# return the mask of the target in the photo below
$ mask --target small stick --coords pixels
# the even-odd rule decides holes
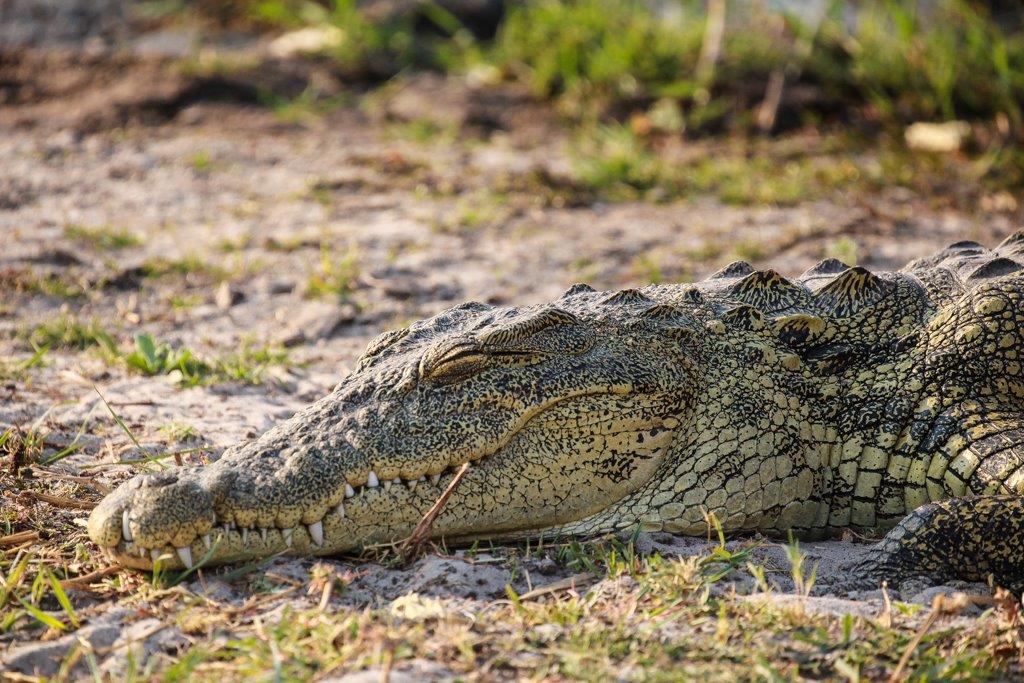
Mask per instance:
[[[418,553],[421,546],[428,538],[437,517],[469,469],[470,463],[465,462],[444,491],[424,516],[413,531],[411,535],[400,543],[397,548],[402,554],[404,562],[408,562]]]
[[[4,547],[14,545],[18,545],[22,543],[37,541],[40,537],[37,531],[23,531],[0,537],[0,547]]]
[[[718,61],[724,35],[726,20],[726,0],[709,0],[707,12],[707,22],[700,54],[695,72],[697,82],[699,89],[696,98],[698,104],[702,106],[708,103],[710,99],[710,88],[714,79],[715,68]]]
[[[332,576],[324,585],[319,604],[319,608],[322,612],[326,610],[330,602],[334,581]]]
[[[28,491],[27,493],[38,500],[42,501],[57,507],[85,510],[92,510],[98,503],[86,501],[80,501],[72,499],[34,491]]]
[[[578,584],[587,580],[594,578],[592,574],[584,573],[580,573],[531,590],[519,596],[519,600],[528,600],[565,590],[575,590]]]
[[[934,597],[931,610],[926,618],[917,632],[908,644],[902,656],[893,672],[889,678],[887,683],[895,683],[901,679],[902,673],[906,667],[911,657],[923,638],[934,623],[943,609],[944,596],[940,594]]]
[[[75,578],[65,580],[60,582],[61,587],[66,589],[89,590],[89,584],[97,580],[120,571],[123,567],[112,565]]]

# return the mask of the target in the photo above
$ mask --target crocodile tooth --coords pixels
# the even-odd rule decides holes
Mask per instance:
[[[288,528],[280,530],[286,544],[288,548],[292,547],[293,541],[293,536],[294,528]]]
[[[191,569],[193,565],[192,557],[191,553],[190,548],[186,546],[187,547],[182,547],[176,548],[177,554],[186,568]]]
[[[243,527],[241,532],[242,540],[243,545],[246,544],[249,530],[248,527]]]
[[[307,526],[310,537],[317,546],[322,546],[324,541],[322,521],[318,521]]]
[[[222,527],[222,531],[225,536],[229,535],[231,530],[230,526],[228,524],[224,524]]]
[[[212,540],[210,534],[203,534],[202,539],[204,545],[208,550],[212,548]]]
[[[366,485],[367,487],[374,488],[379,485],[379,480],[375,472],[370,471],[368,477]]]
[[[336,508],[336,511],[340,518],[344,519],[346,516],[344,505],[344,503],[339,503]]]
[[[355,491],[350,484],[346,483],[345,486],[345,497],[348,498],[355,496]]]
[[[151,561],[155,563],[161,555],[160,551],[155,548],[150,550]]]
[[[146,553],[145,548],[141,546],[137,546],[136,550],[140,557],[144,557]]]
[[[439,474],[435,474],[430,476],[431,483],[436,484],[438,484],[441,475]]]
[[[385,491],[390,490],[391,487],[393,483],[391,480],[386,480],[383,484],[384,489]]]
[[[419,482],[422,482],[426,481],[426,475],[421,475],[418,479]]]
[[[263,543],[266,543],[268,538],[268,528],[263,527],[261,528],[260,529],[260,533]]]
[[[128,511],[126,510],[122,512],[122,535],[125,541],[129,542],[133,541],[133,537],[130,530],[129,523]]]
[[[414,479],[410,479],[406,484],[409,490],[412,491],[414,490],[418,481],[418,480]]]

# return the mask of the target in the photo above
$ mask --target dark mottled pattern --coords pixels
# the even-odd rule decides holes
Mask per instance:
[[[169,563],[189,562],[212,546],[213,561],[233,561],[285,550],[330,554],[406,537],[464,462],[472,466],[434,525],[434,534],[454,540],[588,534],[634,527],[704,535],[710,513],[728,530],[817,538],[852,530],[893,529],[860,572],[865,583],[919,576],[980,578],[993,573],[997,582],[1020,588],[1024,558],[1019,552],[1024,466],[1020,415],[1024,394],[1019,352],[1024,331],[1024,235],[1017,233],[994,250],[963,241],[894,273],[873,273],[829,258],[794,280],[737,261],[701,283],[601,292],[577,284],[551,304],[514,309],[469,302],[373,340],[349,376],[331,394],[252,442],[237,445],[210,467],[137,477],[107,497],[90,517],[91,538],[125,564],[147,568],[156,554],[167,553]]]

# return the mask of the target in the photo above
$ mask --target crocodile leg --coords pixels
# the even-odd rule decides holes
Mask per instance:
[[[874,547],[868,557],[851,568],[851,587],[867,589],[880,587],[882,580],[897,588],[904,584],[920,582],[932,585],[953,579],[982,582],[992,581],[994,585],[1006,588],[1017,594],[1024,593],[1024,497],[1017,495],[997,495],[950,499],[921,506],[912,512]]]

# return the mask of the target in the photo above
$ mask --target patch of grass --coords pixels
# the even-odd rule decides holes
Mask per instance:
[[[651,254],[642,254],[635,258],[633,264],[633,271],[638,274],[638,278],[650,284],[661,284],[664,280],[664,276],[661,264]]]
[[[573,149],[573,162],[575,172],[582,183],[590,189],[613,199],[633,199],[656,187],[673,185],[669,168],[661,157],[655,154],[646,141],[635,134],[628,126],[616,125],[601,125],[578,137]]]
[[[253,239],[251,235],[247,234],[235,239],[224,237],[218,239],[215,244],[215,248],[222,253],[233,253],[241,251],[251,247],[253,243]]]
[[[502,27],[491,57],[505,71],[526,82],[537,95],[544,97],[560,96],[574,106],[589,100],[607,104],[622,100],[631,101],[676,90],[683,94],[692,89],[684,79],[695,63],[700,52],[704,25],[693,3],[685,4],[686,17],[681,20],[664,20],[653,13],[648,5],[636,0],[579,0],[568,2],[543,0],[514,6]]]
[[[4,616],[0,618],[0,632],[6,632],[30,624],[57,633],[78,627],[80,620],[67,594],[52,570],[32,552],[18,554],[5,573],[0,570],[0,611]],[[51,600],[57,608],[56,613],[48,608]]]
[[[176,443],[190,440],[199,437],[199,432],[195,427],[187,423],[179,421],[172,421],[158,427],[158,431],[166,438],[168,442]]]
[[[382,17],[372,20],[367,18],[355,0],[329,0],[322,2],[283,0],[263,0],[254,4],[255,15],[262,21],[292,28],[311,26],[320,28],[328,38],[318,51],[320,55],[332,58],[343,71],[354,76],[389,77],[411,66],[451,67],[462,63],[464,53],[473,47],[473,38],[451,14],[436,4],[424,3],[417,8],[439,31],[439,35],[415,34],[415,15],[410,11],[383,13]]]
[[[450,209],[440,214],[431,226],[433,230],[442,233],[465,233],[498,224],[507,219],[511,213],[506,195],[488,190],[481,190],[458,196]]]
[[[113,337],[94,320],[87,322],[83,322],[75,317],[65,314],[52,321],[39,324],[28,333],[28,339],[34,346],[75,350],[80,351],[93,347],[98,347],[112,354],[116,349],[116,343]]]
[[[307,88],[297,96],[289,98],[283,97],[269,90],[261,91],[259,97],[262,104],[271,109],[280,121],[287,124],[308,124],[320,119],[326,115],[351,103],[352,99],[351,94],[343,93],[327,96],[320,93],[313,88]]]
[[[637,134],[629,125],[602,124],[581,134],[573,148],[573,166],[577,177],[582,184],[603,198],[614,200],[660,200],[709,194],[717,196],[723,203],[739,205],[788,205],[822,196],[836,189],[861,185],[865,175],[859,167],[848,160],[810,150],[804,155],[791,157],[770,146],[763,149],[750,149],[743,140],[725,140],[701,153],[679,161],[657,149],[652,139]]]
[[[219,379],[240,382],[247,384],[256,385],[264,383],[266,379],[266,373],[269,368],[275,366],[279,367],[291,365],[290,356],[287,350],[282,347],[259,345],[252,342],[243,342],[237,351],[220,355],[215,360],[213,364],[213,375]]]
[[[512,5],[493,42],[479,43],[442,12],[429,19],[442,30],[426,37],[403,19],[370,20],[352,0],[317,2],[270,0],[253,5],[264,20],[290,28],[308,26],[334,29],[339,43],[325,51],[346,69],[392,74],[403,68],[429,66],[464,74],[482,69],[525,84],[573,120],[583,131],[574,145],[574,164],[579,186],[607,200],[664,199],[712,193],[725,203],[787,205],[816,198],[837,187],[901,184],[918,190],[927,185],[938,201],[948,201],[949,158],[908,152],[902,141],[903,126],[914,121],[965,119],[974,124],[964,155],[972,159],[963,176],[990,191],[1012,191],[1024,184],[1021,144],[1024,113],[1024,13],[1015,10],[996,17],[983,3],[943,0],[932,3],[866,0],[851,8],[835,2],[822,12],[789,13],[755,1],[682,0],[665,9],[640,0],[540,0]],[[835,154],[819,162],[797,154],[782,162],[767,149],[720,154],[714,149],[699,159],[676,160],[662,150],[666,138],[700,140],[706,133],[768,131],[837,124],[888,141],[876,164]],[[445,125],[424,120],[393,127],[393,134],[419,141],[450,138]],[[316,96],[304,94],[294,102],[299,112],[320,106]],[[316,200],[328,202],[328,196],[315,192]]]
[[[195,307],[203,301],[203,297],[196,295],[172,295],[168,302],[174,312],[179,312],[189,310]]]
[[[190,254],[178,259],[170,259],[162,257],[157,257],[149,259],[140,266],[143,277],[150,278],[160,278],[170,276],[194,276],[203,277],[215,280],[224,280],[229,274],[224,268],[209,263],[198,256]]]
[[[689,128],[702,128],[728,117],[744,126],[754,126],[758,118],[754,111],[768,96],[764,83],[777,71],[791,87],[795,81],[823,92],[825,101],[867,103],[873,117],[889,122],[1003,115],[1019,124],[1024,83],[1017,75],[1024,60],[1024,36],[1018,15],[998,23],[984,5],[956,0],[939,0],[924,10],[923,3],[874,0],[858,3],[852,21],[844,3],[836,3],[819,21],[811,11],[800,15],[770,10],[757,3],[708,3],[684,0],[671,13],[639,1],[591,0],[544,0],[514,5],[488,58],[510,75],[526,82],[540,96],[560,98],[566,111],[587,112],[595,103],[605,111],[620,103],[641,103],[668,97],[685,104],[684,120]]]
[[[214,166],[212,155],[206,150],[198,150],[187,157],[186,161],[189,166],[198,173],[202,174],[206,174],[213,170]]]
[[[119,250],[140,245],[141,241],[138,237],[128,231],[108,226],[88,227],[76,224],[67,224],[64,228],[64,235],[70,239],[86,243],[99,250]]]
[[[349,246],[339,255],[334,255],[326,244],[321,244],[319,267],[307,277],[305,292],[308,297],[314,297],[335,298],[342,302],[350,302],[356,289],[360,270],[360,266],[357,249],[353,246]]]
[[[750,262],[755,262],[765,257],[765,248],[760,242],[749,240],[745,240],[737,243],[732,247],[732,251],[738,259]]]
[[[806,557],[799,547],[799,542],[793,539],[791,532],[789,542],[785,547],[787,559],[790,563],[790,570],[795,592],[799,595],[806,598],[810,593],[816,581],[817,575],[817,565],[812,566],[808,573],[805,565]]]
[[[604,541],[557,545],[544,553],[562,567],[577,569],[592,577],[529,597],[507,588],[507,599],[474,603],[414,594],[367,609],[315,605],[328,581],[314,571],[308,583],[286,583],[258,572],[248,575],[252,589],[261,591],[260,602],[281,606],[274,618],[236,614],[192,596],[186,589],[164,594],[162,608],[170,615],[188,613],[178,624],[198,638],[192,647],[172,660],[151,659],[161,679],[171,681],[272,675],[285,681],[377,668],[392,670],[415,662],[442,667],[457,678],[486,672],[490,677],[520,680],[762,680],[886,679],[905,651],[909,653],[905,675],[911,680],[967,680],[1008,676],[1019,651],[1011,599],[971,625],[949,621],[914,643],[921,619],[894,612],[887,617],[820,614],[769,600],[745,600],[727,591],[711,591],[721,579],[720,567],[742,566],[743,554],[714,551],[680,559],[637,555],[626,542]],[[991,642],[1008,643],[1004,650],[991,650]],[[234,634],[229,638],[209,637],[226,630]]]
[[[389,134],[395,138],[423,144],[452,144],[459,136],[459,126],[453,122],[442,124],[430,119],[416,119],[410,121],[391,124],[388,128]]]
[[[44,346],[36,349],[29,357],[16,361],[4,358],[0,358],[0,381],[21,381],[25,379],[29,371],[35,368],[44,367],[46,364],[46,354],[50,351],[48,347]]]
[[[712,241],[704,241],[697,247],[686,252],[687,257],[699,263],[703,263],[712,262],[718,259],[722,255],[723,249],[721,245]]]
[[[48,434],[42,430],[41,423],[37,422],[23,430],[20,426],[7,427],[0,435],[0,452],[7,461],[5,465],[7,470],[17,475],[22,468],[37,461],[42,454],[46,444]]]
[[[167,344],[157,343],[150,334],[144,333],[135,336],[135,348],[123,356],[123,360],[126,365],[146,375],[164,375],[175,373],[180,374],[182,383],[189,385],[198,384],[210,369],[208,364],[200,360],[188,349],[174,349]]]
[[[266,372],[272,366],[286,366],[290,364],[289,355],[285,349],[273,346],[263,346],[250,342],[243,342],[237,350],[221,354],[209,359],[201,357],[188,348],[175,348],[165,343],[158,342],[148,333],[136,335],[133,349],[120,353],[119,358],[128,367],[146,375],[167,375],[175,377],[184,387],[223,382],[238,382],[255,385],[262,384],[266,379]]]
[[[848,236],[842,236],[825,244],[823,249],[822,258],[835,258],[851,266],[857,265],[859,249],[859,246],[855,240]]]
[[[26,268],[5,268],[0,271],[0,292],[39,294],[67,300],[72,300],[82,297],[86,294],[87,284],[66,271],[52,272],[39,272],[35,270]]]
[[[837,64],[830,64],[824,59],[810,63],[817,75],[843,78],[883,116],[894,118],[939,119],[949,120],[960,116],[993,116],[1002,112],[1019,124],[1024,83],[1017,75],[1024,60],[1024,36],[1020,31],[1019,18],[1005,25],[1016,26],[1016,31],[1003,28],[982,4],[951,0],[936,3],[931,16],[913,3],[871,2],[862,7],[856,29],[844,34],[837,22],[826,25],[825,41],[841,48]]]

